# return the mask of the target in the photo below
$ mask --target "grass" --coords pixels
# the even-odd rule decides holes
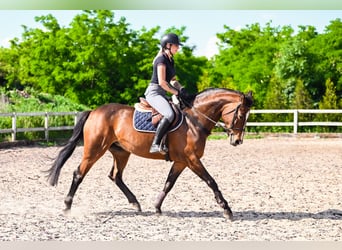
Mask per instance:
[[[209,134],[208,140],[217,140],[228,139],[228,137],[226,133],[219,132],[215,132],[210,135]],[[244,139],[260,139],[264,138],[264,136],[260,134],[253,134],[255,133],[247,134],[249,133],[245,134]]]

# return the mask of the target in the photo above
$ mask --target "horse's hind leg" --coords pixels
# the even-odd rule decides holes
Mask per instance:
[[[107,148],[105,147],[101,147],[96,143],[95,143],[90,146],[85,146],[84,149],[84,153],[83,158],[81,163],[75,171],[74,170],[72,183],[67,196],[64,201],[64,202],[66,206],[66,210],[69,210],[71,208],[74,196],[79,186],[90,169],[100,157],[102,157],[104,153],[105,153]],[[101,151],[98,151],[99,148],[102,148]]]
[[[108,176],[120,189],[125,195],[129,202],[131,204],[136,208],[138,212],[141,212],[141,208],[140,204],[137,200],[136,197],[129,189],[123,181],[122,177],[123,171],[127,164],[130,154],[130,153],[124,150],[120,147],[114,144],[109,148],[109,150],[112,154],[114,159],[113,166]]]
[[[64,201],[65,205],[66,205],[66,209],[64,210],[70,210],[72,205],[73,199],[74,196],[78,188],[78,187],[81,183],[83,179],[83,176],[80,175],[80,171],[79,170],[80,166],[74,171],[73,176],[72,183],[68,194]]]

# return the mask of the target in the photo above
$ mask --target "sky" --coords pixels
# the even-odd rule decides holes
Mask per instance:
[[[122,16],[126,18],[126,22],[130,24],[130,28],[134,30],[139,30],[143,27],[150,28],[160,26],[161,32],[173,26],[177,28],[186,26],[185,35],[189,37],[187,45],[192,46],[196,46],[194,53],[197,56],[205,56],[210,57],[217,52],[216,41],[216,34],[225,32],[224,25],[226,25],[233,29],[241,29],[251,24],[258,23],[263,27],[269,22],[271,22],[271,26],[275,27],[289,25],[296,30],[299,25],[313,25],[319,33],[324,32],[324,28],[333,20],[338,18],[342,19],[342,10],[114,10],[116,22]],[[34,17],[43,15],[52,14],[58,21],[61,26],[68,27],[74,16],[82,12],[77,10],[0,10],[0,46],[9,47],[9,40],[16,37],[20,38],[23,31],[22,24],[30,28],[42,27],[39,23],[35,22]]]

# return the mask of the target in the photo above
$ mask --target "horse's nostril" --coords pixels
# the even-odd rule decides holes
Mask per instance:
[[[233,146],[236,146],[240,144],[240,140],[234,140],[229,143]]]
[[[242,144],[242,140],[236,140],[235,143],[235,145],[241,145]]]

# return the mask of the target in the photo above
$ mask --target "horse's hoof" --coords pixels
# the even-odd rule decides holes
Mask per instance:
[[[71,209],[67,208],[66,208],[63,210],[63,214],[66,216],[70,215],[71,213]]]
[[[66,206],[65,211],[68,210],[70,210],[72,205],[73,200],[72,197],[66,197],[66,200],[65,198],[64,202]]]
[[[228,220],[232,221],[234,220],[233,213],[231,211],[225,210],[224,209],[224,214],[223,214],[225,218],[230,219]]]
[[[139,203],[132,203],[133,207],[136,208],[137,212],[142,212],[142,211],[141,207]]]
[[[160,208],[156,208],[156,215],[160,215],[159,216],[163,213],[162,212]]]

